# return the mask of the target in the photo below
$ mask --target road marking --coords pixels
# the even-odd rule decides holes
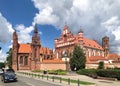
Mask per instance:
[[[25,83],[30,86],[36,86],[30,83]]]

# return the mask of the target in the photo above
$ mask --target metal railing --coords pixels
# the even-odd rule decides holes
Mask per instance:
[[[62,81],[67,82],[68,85],[71,85],[72,83],[76,83],[77,86],[80,86],[80,80],[78,79],[79,80],[75,80],[68,78],[68,79],[60,77],[52,76],[50,76],[42,74],[38,74],[25,72],[18,72],[18,73],[29,76],[33,78],[38,78],[50,80],[53,82],[58,81],[60,83],[64,82]]]

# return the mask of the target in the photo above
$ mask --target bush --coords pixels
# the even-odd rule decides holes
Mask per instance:
[[[96,75],[96,71],[98,70],[94,69],[80,69],[82,70],[78,70],[77,73],[79,74],[91,76],[89,75]]]
[[[57,70],[49,70],[48,72],[49,74],[62,75],[66,75],[66,71],[64,70],[59,69]]]
[[[114,78],[118,78],[116,79],[120,80],[120,68],[114,68],[116,69],[110,68],[105,70],[103,69],[98,69],[100,70],[92,69],[82,69],[77,71],[78,74],[87,75],[91,77],[96,78],[98,76],[103,77]]]
[[[99,70],[96,72],[98,76],[105,77],[114,78],[118,78],[116,79],[120,80],[120,70],[118,69],[108,69],[106,70]]]
[[[102,62],[99,62],[98,70],[99,69],[104,69],[104,62],[100,61]]]

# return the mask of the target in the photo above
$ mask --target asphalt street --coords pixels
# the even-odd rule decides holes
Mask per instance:
[[[59,85],[53,84],[46,82],[34,79],[26,77],[20,76],[16,76],[18,77],[18,81],[16,82],[11,82],[3,83],[0,79],[0,86],[61,86]]]

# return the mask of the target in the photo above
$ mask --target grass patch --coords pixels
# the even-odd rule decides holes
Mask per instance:
[[[48,70],[49,75],[50,74],[59,75],[66,75],[68,73],[64,70],[58,69],[60,70]]]
[[[66,75],[68,73],[64,70],[59,69],[57,70],[49,70],[45,71],[49,74],[60,75]],[[31,72],[38,73],[36,72],[40,73],[44,73],[45,70],[34,70]]]
[[[36,73],[37,72],[43,73],[44,70],[35,70],[31,71]]]

